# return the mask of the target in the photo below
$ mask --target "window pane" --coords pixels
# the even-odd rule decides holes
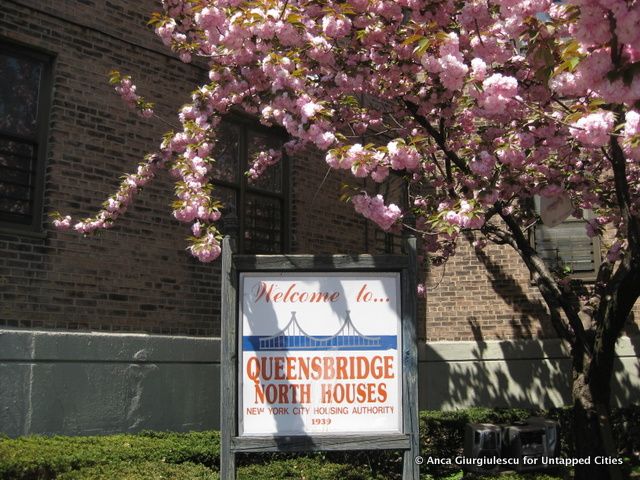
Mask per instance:
[[[279,151],[282,145],[282,141],[280,138],[271,136],[261,133],[252,131],[248,131],[247,160],[247,169],[251,166],[255,158],[260,152],[272,149]],[[268,168],[257,180],[249,180],[250,186],[278,193],[282,192],[282,162]]]
[[[235,212],[236,215],[240,215],[237,209],[236,190],[226,187],[215,185],[213,190],[212,197],[216,200],[220,201],[223,205],[222,210],[223,214],[227,212],[231,209]]]
[[[535,238],[537,251],[549,266],[560,269],[567,267],[573,272],[591,272],[595,270],[593,247],[592,240],[586,235],[585,222],[581,221],[571,220],[552,228],[547,227],[543,225],[536,227]]]
[[[239,182],[239,175],[240,171],[238,158],[239,156],[239,148],[240,128],[236,125],[225,123],[220,124],[218,141],[212,153],[212,155],[215,160],[213,171],[213,178],[233,183]]]
[[[0,56],[0,130],[8,134],[17,135],[35,138],[37,134],[37,122],[40,84],[43,68],[42,62],[29,58],[19,57],[3,52]]]
[[[240,212],[237,211],[237,191],[234,189],[216,185],[213,190],[212,197],[214,199],[221,202],[223,206],[221,209],[222,216],[217,225],[218,228],[222,234],[231,234],[235,235],[236,233],[228,231],[225,227],[229,225],[229,221],[235,221],[235,225],[232,227],[237,230],[239,223],[239,218]]]
[[[32,144],[12,141],[0,136],[0,219],[29,224],[32,219],[32,207],[35,176],[36,149]]]
[[[395,234],[382,231],[376,228],[374,236],[375,236],[375,243],[376,253],[387,254],[402,253],[402,240],[401,236]]]
[[[246,253],[281,253],[283,248],[282,239],[282,205],[280,200],[254,195],[248,195],[245,207],[245,220],[244,247]]]
[[[591,238],[587,236],[585,226],[586,220],[570,216],[561,223],[553,227],[546,226],[542,223],[536,226],[534,234],[535,249],[545,262],[551,269],[563,271],[567,273],[593,273],[596,269],[596,256],[600,252],[594,252],[594,244]],[[534,199],[535,210],[539,213],[541,208],[541,199],[537,195]],[[584,218],[590,218],[590,211],[583,210]]]

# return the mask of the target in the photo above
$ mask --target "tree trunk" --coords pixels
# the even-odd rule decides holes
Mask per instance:
[[[573,382],[572,389],[574,405],[573,437],[575,442],[575,458],[588,459],[588,464],[575,466],[575,480],[619,480],[622,478],[619,466],[610,464],[608,459],[615,459],[617,455],[610,420],[610,381],[612,374],[612,362],[605,362],[595,368],[589,356],[576,349],[573,353]],[[614,352],[598,352],[606,357],[608,353],[613,357]]]
[[[610,422],[610,395],[616,344],[626,320],[640,294],[640,228],[636,219],[630,215],[627,184],[624,171],[625,161],[622,155],[617,170],[614,164],[620,205],[627,205],[622,210],[629,226],[629,251],[615,269],[608,261],[601,264],[592,298],[594,304],[580,312],[560,288],[557,280],[539,255],[532,247],[515,218],[509,214],[505,214],[501,202],[496,202],[495,209],[509,229],[509,233],[496,228],[483,227],[486,235],[495,235],[497,244],[509,244],[519,253],[549,308],[551,321],[558,335],[572,344],[573,371],[574,433],[575,457],[589,463],[575,466],[575,478],[579,480],[621,480],[621,471],[618,465],[610,463],[618,460]],[[559,313],[562,309],[567,322],[563,322]],[[620,189],[626,189],[626,196],[620,193]],[[617,145],[617,139],[611,141]]]

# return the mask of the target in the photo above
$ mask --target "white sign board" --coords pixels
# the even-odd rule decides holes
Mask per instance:
[[[240,273],[239,398],[239,436],[376,433],[402,433],[401,390],[402,386],[400,273],[302,273],[284,272],[280,273]]]

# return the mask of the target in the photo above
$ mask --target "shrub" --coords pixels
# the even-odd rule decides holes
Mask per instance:
[[[275,460],[264,464],[244,465],[238,471],[238,480],[245,480],[343,480],[388,480],[387,477],[374,473],[366,467],[361,465],[332,463],[321,458],[297,457],[299,458]]]
[[[140,462],[138,463],[115,463],[101,464],[65,473],[58,476],[56,480],[148,480],[152,479],[175,480],[219,480],[219,473],[201,465],[191,463],[171,464],[160,462]]]
[[[144,432],[134,435],[118,435],[87,437],[53,437],[33,436],[14,439],[0,436],[0,480],[103,479],[108,478],[138,480],[143,478],[216,479],[219,466],[220,440],[218,432],[167,433],[159,432]],[[240,478],[262,480],[301,479],[314,480],[393,480],[401,477],[402,453],[394,451],[362,451],[358,452],[328,452],[303,455],[283,454],[241,455],[238,459]],[[570,439],[572,412],[570,408],[556,409],[546,412],[532,412],[527,410],[473,408],[448,412],[426,411],[420,413],[420,430],[421,452],[424,457],[453,458],[463,453],[464,431],[467,422],[504,424],[523,420],[532,415],[542,415],[559,421],[561,432],[561,456],[571,457],[573,451]],[[635,452],[640,451],[640,406],[614,410],[611,420],[619,453],[629,459],[624,463],[627,470],[639,463]],[[445,475],[449,480],[459,480],[461,474],[458,465],[444,466],[423,464],[421,469],[425,480]],[[555,477],[539,474],[531,476],[500,476],[502,480],[528,479],[547,480]]]
[[[20,480],[43,480],[54,479],[60,473],[100,464],[124,462],[159,461],[177,464],[186,462],[199,463],[216,469],[219,464],[219,432],[161,433],[144,432],[136,435],[117,435],[86,437],[55,437],[29,436],[12,440],[0,439],[0,478]]]

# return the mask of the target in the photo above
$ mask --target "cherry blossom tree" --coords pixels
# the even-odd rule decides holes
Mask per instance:
[[[176,178],[174,217],[191,225],[193,236],[188,250],[201,261],[213,261],[220,253],[220,236],[216,226],[222,206],[211,198],[212,151],[221,119],[235,108],[253,115],[263,124],[283,126],[291,138],[284,146],[289,155],[306,148],[320,149],[330,167],[381,183],[399,175],[407,181],[408,202],[399,206],[357,189],[349,197],[356,211],[386,230],[412,229],[420,238],[429,261],[440,264],[453,254],[461,234],[473,233],[478,249],[488,242],[511,246],[519,255],[546,302],[556,333],[572,347],[576,447],[581,456],[612,453],[612,441],[607,419],[615,344],[640,293],[640,74],[640,3],[636,0],[305,0],[163,0],[163,9],[150,20],[161,40],[185,62],[197,58],[209,65],[209,82],[197,88],[179,114],[181,129],[167,134],[159,148],[127,177],[97,215],[74,224],[72,228],[84,234],[113,225],[139,190],[163,168]],[[570,201],[576,218],[588,209],[595,213],[586,225],[589,236],[602,236],[608,250],[594,282],[585,298],[577,296],[577,283],[547,266],[531,244],[525,231],[540,219],[531,207],[534,196]],[[129,78],[115,73],[112,79],[123,99],[148,117],[153,106],[138,95]],[[265,151],[256,157],[248,175],[255,179],[280,159],[281,152]],[[72,226],[71,218],[59,216],[54,223],[63,228]],[[595,478],[593,464],[589,472],[577,469],[578,478]],[[603,466],[598,479],[612,473]]]

